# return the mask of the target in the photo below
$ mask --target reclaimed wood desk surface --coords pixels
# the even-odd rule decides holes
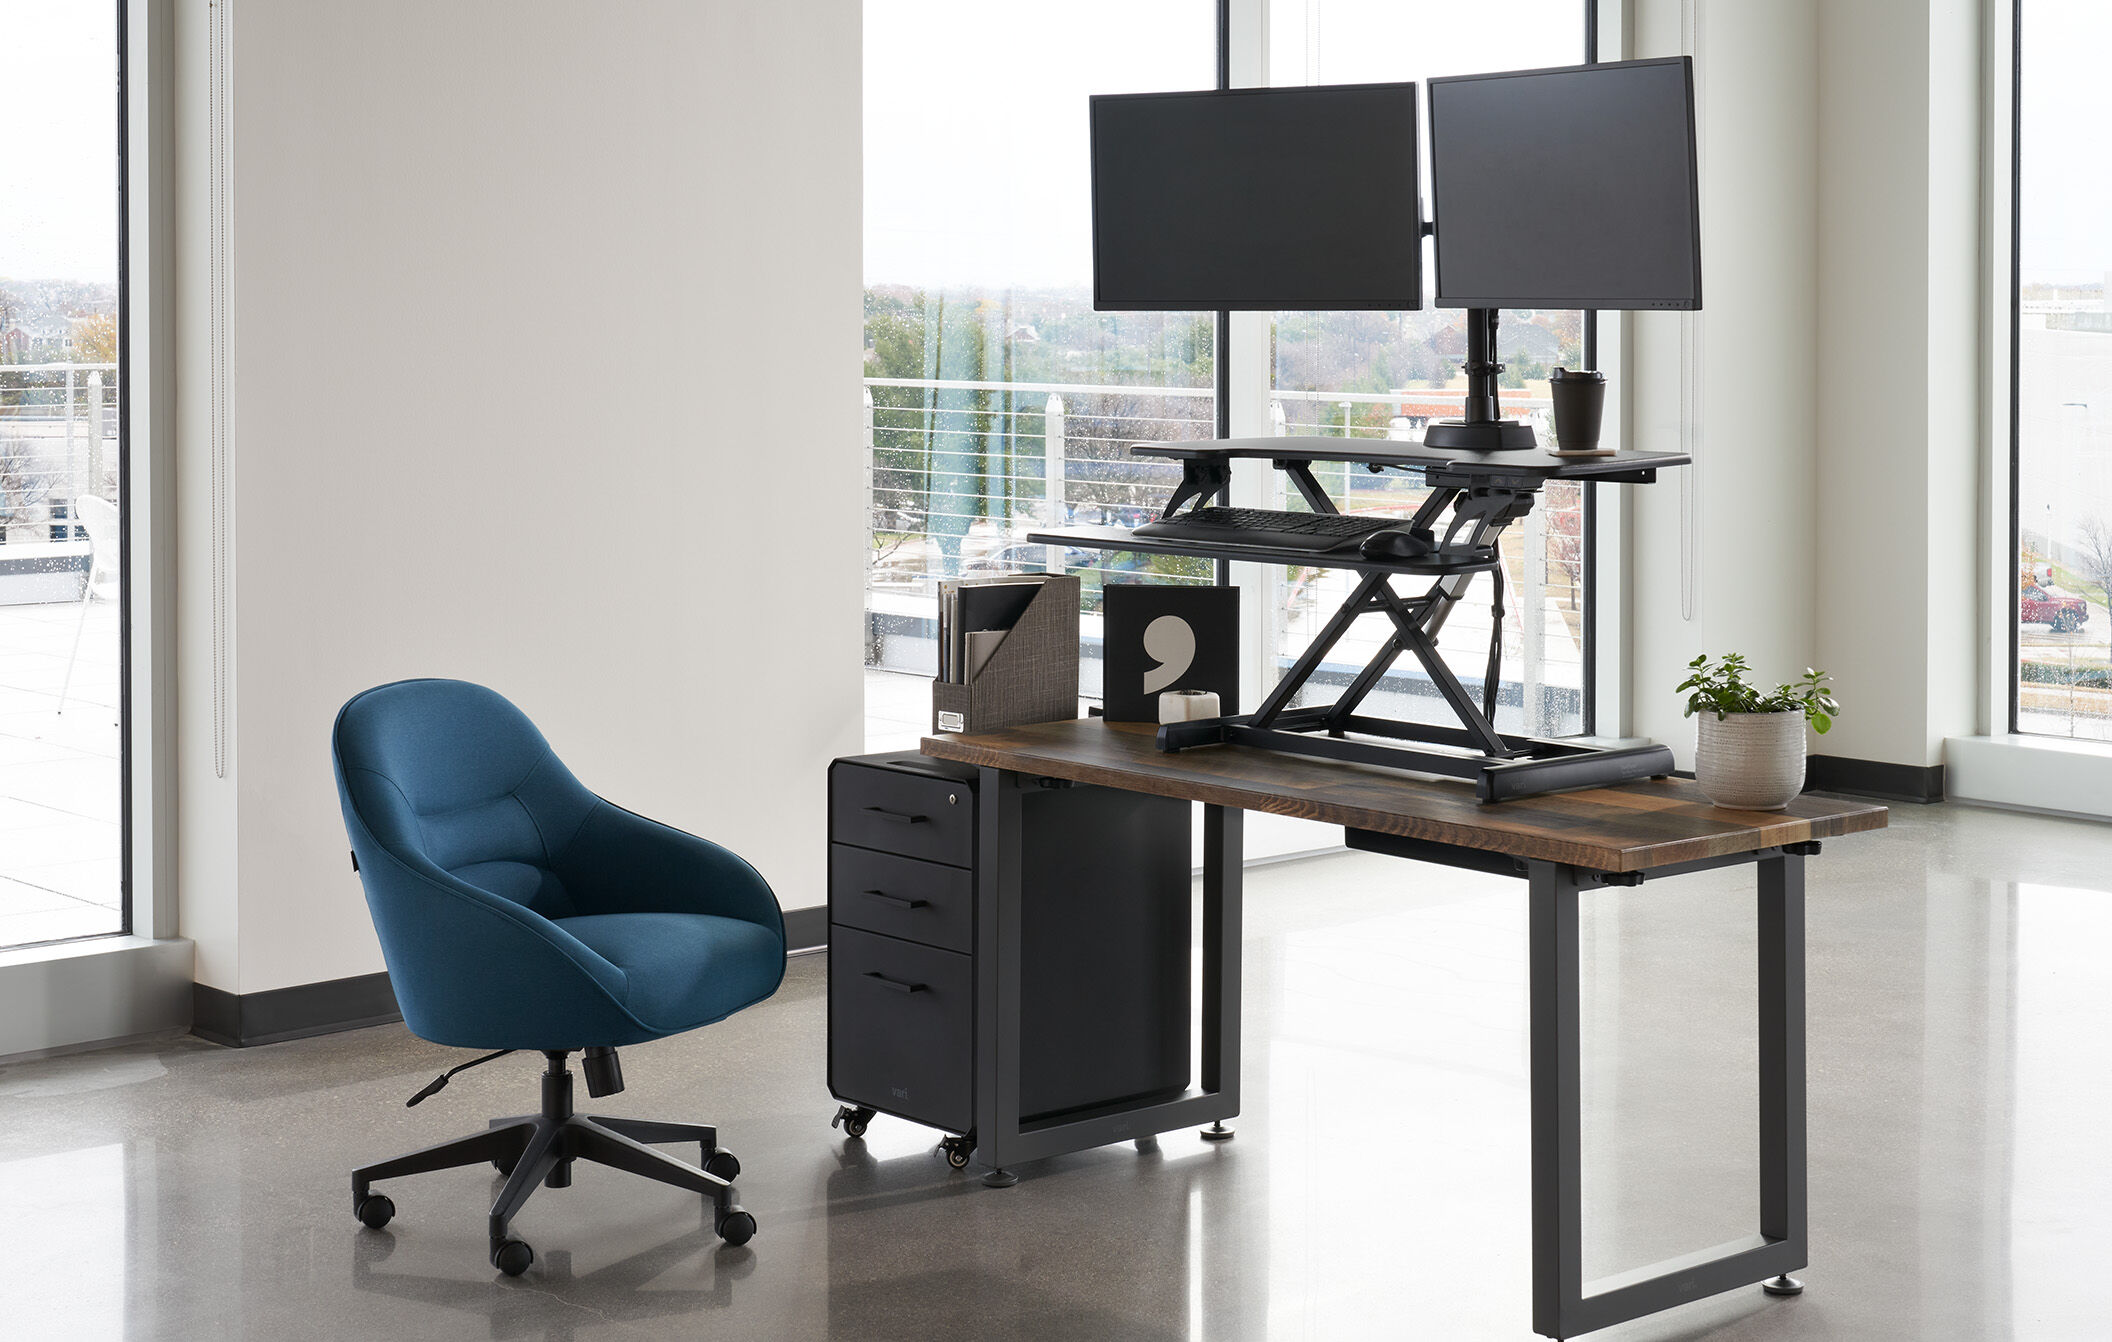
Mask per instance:
[[[1714,807],[1690,780],[1643,781],[1488,804],[1477,803],[1470,783],[1228,745],[1165,753],[1156,749],[1154,726],[1079,719],[973,734],[925,737],[922,753],[957,762],[1287,816],[1606,872],[1638,871],[1883,828],[1888,808],[1869,803],[1804,794],[1782,812],[1730,810]]]

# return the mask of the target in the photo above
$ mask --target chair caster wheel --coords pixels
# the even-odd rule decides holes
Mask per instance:
[[[492,1166],[501,1176],[510,1178],[516,1165],[516,1161],[495,1158],[490,1162]]]
[[[508,1238],[492,1249],[491,1258],[492,1266],[508,1277],[518,1277],[525,1273],[534,1261],[534,1253],[530,1245],[520,1239]]]
[[[940,1150],[950,1167],[957,1170],[966,1168],[970,1162],[974,1144],[972,1137],[946,1137],[940,1144]]]
[[[701,1167],[705,1172],[730,1183],[737,1179],[741,1170],[740,1161],[730,1152],[722,1149],[713,1151],[704,1160]]]
[[[728,1245],[741,1245],[749,1241],[756,1234],[757,1225],[753,1216],[735,1205],[716,1218],[715,1231]]]
[[[874,1109],[859,1107],[841,1106],[831,1123],[832,1127],[840,1126],[849,1137],[860,1138],[866,1133],[869,1123],[876,1113]]]
[[[370,1193],[361,1199],[356,1208],[356,1216],[368,1228],[377,1230],[386,1226],[394,1216],[396,1210],[391,1199],[384,1194]]]

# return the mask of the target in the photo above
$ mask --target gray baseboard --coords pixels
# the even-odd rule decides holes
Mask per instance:
[[[1807,760],[1807,790],[1843,793],[1886,800],[1920,804],[1942,802],[1945,796],[1945,770],[1943,765],[1915,766],[1812,754]]]
[[[250,1047],[393,1022],[403,1019],[385,972],[238,996],[205,984],[192,984],[192,1033],[211,1042],[232,1047]],[[784,917],[789,952],[825,948],[828,929],[826,906],[785,911]]]
[[[788,953],[825,948],[828,941],[828,911],[826,905],[783,911]]]
[[[386,973],[374,974],[240,995],[202,984],[194,984],[192,1033],[213,1043],[234,1047],[249,1047],[398,1021],[402,1018]]]

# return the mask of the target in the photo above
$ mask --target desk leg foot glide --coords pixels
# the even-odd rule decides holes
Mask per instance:
[[[1019,1182],[1019,1176],[1014,1172],[1002,1169],[993,1169],[983,1177],[984,1186],[992,1188],[1006,1188],[1015,1185]]]
[[[1212,1124],[1210,1128],[1204,1129],[1199,1134],[1204,1141],[1219,1142],[1230,1140],[1235,1134],[1234,1130],[1220,1121]]]
[[[1797,1278],[1784,1273],[1761,1284],[1763,1291],[1770,1295],[1785,1297],[1800,1295],[1804,1289],[1804,1284]]]

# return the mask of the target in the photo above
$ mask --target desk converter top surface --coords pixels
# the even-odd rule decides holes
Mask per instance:
[[[1275,460],[1371,462],[1417,468],[1446,468],[1463,473],[1489,472],[1578,479],[1647,471],[1690,464],[1690,456],[1675,453],[1622,450],[1600,456],[1566,456],[1539,448],[1481,452],[1435,447],[1409,441],[1315,437],[1273,437],[1240,439],[1149,441],[1129,444],[1132,455],[1184,460],[1205,457],[1252,458]]]
[[[1300,818],[1606,872],[1638,871],[1883,828],[1889,814],[1883,805],[1806,794],[1781,812],[1729,810],[1712,806],[1690,780],[1644,781],[1488,804],[1477,803],[1470,783],[1231,745],[1194,748],[1171,754],[1157,750],[1154,726],[1077,719],[976,734],[925,737],[920,747],[925,755],[976,765]]]

